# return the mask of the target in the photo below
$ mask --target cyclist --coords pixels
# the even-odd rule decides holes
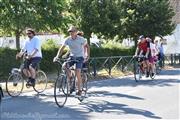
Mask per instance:
[[[88,53],[86,57],[87,61],[89,58],[90,53],[89,48],[89,44],[88,46],[86,39],[85,41],[84,37],[77,35],[77,28],[73,26],[71,26],[68,30],[68,31],[70,35],[71,36],[67,37],[63,45],[60,47],[58,52],[56,56],[53,61],[56,61],[57,60],[59,56],[61,56],[65,47],[68,46],[70,50],[70,54],[69,59],[72,60],[78,60],[78,62],[73,62],[75,61],[69,62],[64,64],[63,67],[64,68],[67,70],[68,74],[67,73],[68,79],[68,80],[72,80],[69,78],[71,78],[71,74],[69,69],[68,68],[73,65],[75,64],[75,73],[77,77],[78,83],[77,81],[78,93],[77,91],[76,95],[81,96],[82,91],[81,90],[82,79],[81,76],[81,71],[84,59],[84,48],[88,49],[87,50],[87,54]],[[71,88],[70,92],[74,91]]]
[[[21,58],[24,54],[25,53],[27,54],[26,58],[24,58],[28,60],[24,63],[23,69],[23,73],[24,73],[27,78],[28,76],[28,80],[26,85],[31,86],[35,86],[36,68],[37,70],[38,65],[41,60],[42,56],[41,47],[40,39],[36,36],[35,31],[32,29],[28,29],[27,28],[26,33],[29,39],[27,40],[26,41],[24,46],[20,52],[16,55],[16,59]]]
[[[149,77],[149,67],[150,69],[149,65],[150,51],[150,44],[146,39],[144,36],[145,35],[141,35],[139,38],[139,40],[136,51],[134,56],[136,57],[137,56],[143,56],[141,55],[145,56],[145,58],[142,62],[143,66],[143,68],[146,68],[147,72],[146,73],[146,77]]]
[[[155,63],[157,60],[158,49],[157,49],[155,44],[154,43],[151,38],[147,37],[146,36],[146,40],[150,42],[150,57],[149,58],[150,68],[152,71],[152,76],[154,76],[155,72]]]

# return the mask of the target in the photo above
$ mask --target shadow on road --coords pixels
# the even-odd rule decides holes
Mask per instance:
[[[122,97],[130,99],[143,100],[144,100],[144,98],[136,97],[137,96],[128,95],[120,93],[112,93],[111,91],[111,93],[107,91],[91,91],[93,92],[88,92],[88,97],[107,97],[105,98],[110,97],[114,98],[118,97],[116,98]]]
[[[58,108],[55,103],[56,102],[48,101],[48,99],[43,99],[36,96],[32,97],[24,96],[20,96],[16,98],[11,98],[3,101],[2,106],[2,119],[5,120],[45,120],[69,120],[73,118],[73,120],[86,120],[88,117],[89,116],[85,113],[87,112],[79,111],[77,109],[65,106],[62,108]],[[12,105],[8,105],[9,102]]]
[[[90,113],[91,112],[106,113],[112,114],[111,113],[119,115],[129,114],[127,115],[131,114],[144,116],[148,118],[159,119],[160,119],[162,118],[155,115],[155,114],[149,111],[141,109],[132,108],[127,105],[123,104],[112,103],[104,100],[96,102],[98,101],[96,100],[88,100],[90,101],[86,100],[88,101],[81,103],[84,104],[84,108],[88,109]],[[101,119],[105,119],[102,114],[102,116]]]
[[[124,86],[128,86],[135,87],[143,85],[146,86],[161,86],[159,87],[167,86],[171,86],[176,83],[180,84],[180,78],[176,77],[179,75],[180,75],[180,70],[163,70],[165,71],[161,71],[160,75],[157,75],[154,80],[153,80],[149,78],[147,79],[148,78],[143,79],[138,82],[135,82],[134,77],[133,79],[133,75],[132,77],[128,77],[117,79],[111,79],[98,81],[90,82],[89,84],[90,88],[93,87],[113,87]],[[167,77],[164,76],[166,75]],[[175,76],[176,74],[177,76]]]

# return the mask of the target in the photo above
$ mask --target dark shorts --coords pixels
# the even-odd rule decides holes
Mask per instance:
[[[41,57],[35,57],[33,58],[29,59],[31,60],[26,60],[24,63],[24,67],[25,69],[29,69],[29,66],[33,67],[34,69],[38,69],[39,64],[41,60]]]
[[[75,69],[82,69],[84,58],[82,57],[69,57],[68,60],[70,60],[66,62],[66,64],[68,67],[68,68],[74,65],[75,63]]]

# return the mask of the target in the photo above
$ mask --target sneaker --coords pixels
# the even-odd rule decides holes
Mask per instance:
[[[153,73],[151,73],[152,78],[155,74]]]
[[[72,86],[70,89],[70,94],[72,94],[75,90]]]
[[[147,72],[146,75],[146,77],[149,77],[149,72]]]
[[[33,86],[34,88],[35,84],[35,79],[28,79],[27,84],[26,82],[26,86]]]
[[[81,96],[82,92],[80,89],[76,94],[77,96]]]
[[[35,79],[31,79],[31,86],[35,87]]]

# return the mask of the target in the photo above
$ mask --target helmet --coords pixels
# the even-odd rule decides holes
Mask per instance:
[[[140,39],[146,38],[143,36],[145,35],[140,35],[139,38]]]

